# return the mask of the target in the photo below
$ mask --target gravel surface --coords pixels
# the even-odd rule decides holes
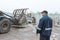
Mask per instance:
[[[39,40],[39,35],[36,35],[35,30],[36,32],[35,28],[36,26],[30,24],[25,28],[11,28],[11,31],[8,33],[4,34],[0,34],[0,40]],[[51,40],[55,39],[53,40],[59,40],[60,38],[60,28],[54,27],[53,30],[51,38]]]

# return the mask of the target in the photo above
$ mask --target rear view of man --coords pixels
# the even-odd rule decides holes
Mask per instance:
[[[37,28],[37,33],[36,31],[37,35],[39,32],[40,36],[40,40],[50,40],[50,38],[52,30],[52,19],[48,16],[48,12],[46,11],[45,11],[41,12],[41,13],[43,17],[40,19],[39,24]]]

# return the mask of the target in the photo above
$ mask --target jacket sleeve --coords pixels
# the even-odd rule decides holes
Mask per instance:
[[[42,28],[44,21],[44,19],[40,19],[38,26],[38,28]]]
[[[35,33],[40,33],[42,29],[41,28],[43,27],[44,19],[40,19],[39,22],[37,29],[37,32]]]

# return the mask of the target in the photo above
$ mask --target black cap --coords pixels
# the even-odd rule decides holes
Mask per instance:
[[[44,13],[48,14],[48,11],[45,10],[40,13]]]

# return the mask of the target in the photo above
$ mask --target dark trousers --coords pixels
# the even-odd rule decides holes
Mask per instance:
[[[50,40],[50,36],[45,36],[41,34],[40,35],[40,40]]]

